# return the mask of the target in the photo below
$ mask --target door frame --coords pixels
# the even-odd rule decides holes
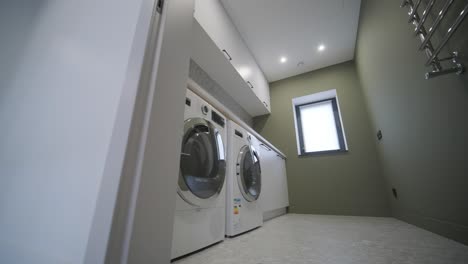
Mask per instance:
[[[143,0],[127,71],[126,79],[118,108],[114,127],[88,242],[84,263],[170,263],[170,257],[176,194],[175,190],[179,167],[180,134],[173,132],[182,129],[184,108],[183,104],[189,67],[191,28],[193,20],[194,0],[165,0],[161,16],[156,11],[159,0]]]

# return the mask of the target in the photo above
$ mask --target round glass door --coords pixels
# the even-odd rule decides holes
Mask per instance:
[[[257,200],[260,194],[261,190],[261,170],[259,157],[257,152],[252,148],[246,145],[241,148],[238,156],[237,167],[237,171],[238,181],[239,187],[245,199],[251,202]]]
[[[221,136],[217,129],[207,120],[200,118],[193,118],[186,120],[184,127],[184,134],[182,142],[179,181],[178,180],[179,193],[184,200],[193,205],[200,206],[205,205],[218,196],[223,187],[225,176],[225,168],[226,166],[224,148]]]

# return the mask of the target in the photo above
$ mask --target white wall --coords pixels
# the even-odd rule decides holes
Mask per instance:
[[[108,149],[140,8],[141,1],[107,0],[57,1],[47,0],[0,1],[0,235],[0,263],[83,263],[84,256]]]

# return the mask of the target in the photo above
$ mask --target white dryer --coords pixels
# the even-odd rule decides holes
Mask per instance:
[[[226,134],[226,119],[210,105],[191,91],[187,89],[186,100],[184,129],[182,139],[180,170],[178,178],[175,219],[174,224],[171,258],[177,258],[201,249],[223,240],[225,228],[225,192],[226,154],[225,150]]]
[[[230,237],[238,235],[263,225],[263,215],[258,200],[261,193],[261,169],[256,138],[251,135],[244,129],[240,126],[232,121],[228,121],[228,159],[227,174],[226,197],[226,236]]]

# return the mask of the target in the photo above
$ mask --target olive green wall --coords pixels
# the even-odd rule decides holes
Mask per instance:
[[[272,111],[271,115],[254,118],[254,128],[287,155],[287,169],[290,200],[290,211],[296,213],[332,214],[349,215],[390,216],[388,200],[376,148],[376,137],[372,131],[358,79],[354,62],[349,62],[278,81],[270,84],[271,105]],[[301,96],[323,91],[336,88],[338,96],[349,150],[347,153],[304,157],[298,157],[293,116],[292,99]]]
[[[387,0],[363,0],[357,46],[356,63],[368,107],[375,129],[383,129],[383,140],[378,146],[388,188],[395,187],[398,192],[398,199],[391,197],[392,214],[398,218],[448,237],[468,244],[468,74],[461,77],[453,74],[429,80],[424,79],[426,56],[416,50],[421,42],[413,36],[414,26],[408,23],[408,9],[398,8],[401,1]],[[448,47],[468,54],[468,21],[464,21],[463,27],[456,33],[455,40],[450,42]],[[293,183],[291,193],[297,188]],[[459,5],[467,1],[458,1]]]

